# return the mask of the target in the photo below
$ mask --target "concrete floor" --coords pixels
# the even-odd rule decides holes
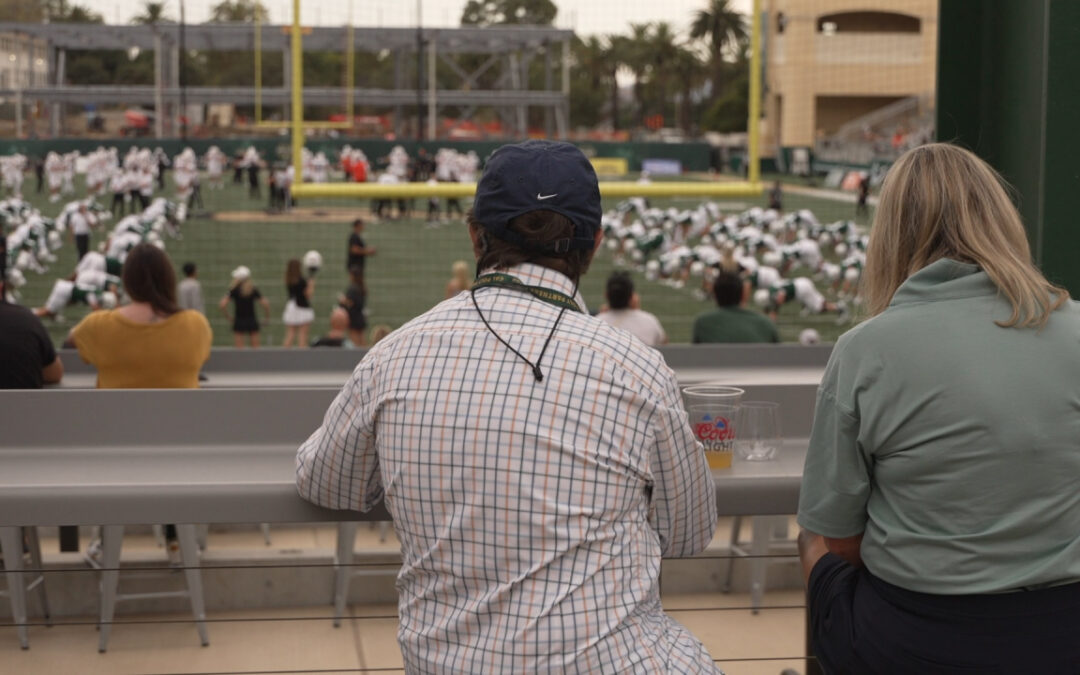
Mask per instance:
[[[201,648],[188,611],[117,614],[122,623],[113,627],[107,654],[97,654],[97,634],[93,615],[61,617],[63,625],[30,627],[30,650],[20,650],[13,627],[0,625],[0,675],[77,674],[95,675],[158,674],[230,674],[324,672],[401,672],[401,657],[396,640],[396,606],[388,602],[359,602],[351,605],[340,629],[332,627],[332,607],[311,602],[311,606],[208,610],[210,646]],[[718,574],[714,560],[692,562],[696,567],[678,568],[684,561],[665,562],[664,608],[696,635],[728,674],[775,675],[787,667],[803,672],[804,631],[803,592],[791,587],[766,592],[763,611],[751,613],[749,593],[715,593]],[[211,533],[208,551],[264,550],[270,556],[279,551],[326,551],[334,546],[333,527],[272,528],[272,547],[267,548],[256,528]],[[132,533],[124,538],[125,559],[164,556],[150,535]],[[392,530],[385,542],[379,542],[379,530],[361,526],[356,550],[385,553],[398,550]],[[726,553],[731,519],[722,519],[709,552]],[[43,546],[47,559],[58,547],[45,531]],[[696,577],[706,590],[694,591],[686,576]],[[735,587],[739,588],[747,564],[740,562]],[[770,580],[790,574],[790,570],[770,570]]]

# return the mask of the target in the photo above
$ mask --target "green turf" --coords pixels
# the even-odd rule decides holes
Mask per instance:
[[[264,215],[259,222],[224,222],[192,217],[183,227],[183,240],[166,240],[167,250],[178,268],[189,259],[197,264],[216,345],[232,345],[231,329],[216,305],[228,288],[230,270],[242,264],[252,268],[254,281],[271,303],[271,321],[264,325],[263,345],[281,345],[284,330],[280,318],[286,297],[283,278],[286,261],[292,257],[300,258],[309,248],[322,252],[325,266],[316,279],[314,302],[316,320],[310,331],[313,339],[326,331],[330,309],[347,284],[344,259],[350,224],[342,222],[298,222],[287,215]],[[465,227],[460,220],[430,229],[419,219],[369,223],[364,238],[379,251],[369,262],[366,275],[369,291],[369,325],[386,324],[395,328],[442,300],[453,261],[472,259]],[[646,281],[640,273],[633,274],[644,308],[658,315],[672,343],[689,342],[693,317],[711,307],[691,296],[692,284],[681,290]],[[42,305],[56,277],[69,275],[75,264],[74,244],[66,240],[58,261],[46,275],[28,274],[28,284],[22,289],[23,305]],[[836,327],[833,316],[800,317],[794,302],[784,308],[778,320],[782,340],[794,341],[805,326],[817,329],[825,341],[832,341],[848,327]],[[265,200],[248,198],[246,187],[229,184],[221,191],[203,190],[208,211],[251,211],[265,209]],[[810,208],[823,223],[853,216],[854,205],[788,193],[784,196],[786,209]],[[602,304],[604,282],[614,266],[606,248],[600,251],[581,287],[588,304],[594,310]],[[71,306],[65,311],[63,324],[45,320],[51,334],[58,343],[87,311],[83,306]],[[56,215],[63,203],[53,205],[37,195],[26,195],[48,216]],[[764,203],[763,198],[733,200],[724,207],[734,211]],[[685,198],[655,202],[659,206],[693,207],[701,200]],[[321,204],[367,210],[367,203],[326,200],[304,206]],[[92,247],[103,241],[102,233],[94,233]],[[171,183],[165,194],[171,196]],[[605,208],[616,202],[605,201]]]

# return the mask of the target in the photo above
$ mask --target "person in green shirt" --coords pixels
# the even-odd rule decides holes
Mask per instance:
[[[773,343],[780,342],[776,325],[764,315],[743,307],[750,293],[750,288],[739,275],[722,269],[713,283],[713,294],[719,308],[704,313],[696,317],[693,325],[692,343]]]
[[[1080,350],[1080,306],[1034,266],[1022,221],[996,172],[970,151],[946,144],[931,144],[909,151],[894,164],[885,180],[871,235],[862,287],[869,319],[838,339],[819,389],[799,499],[800,552],[806,577],[811,646],[826,673],[1080,673]]]

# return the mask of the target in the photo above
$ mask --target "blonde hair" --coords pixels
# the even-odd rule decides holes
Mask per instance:
[[[468,264],[462,260],[457,260],[452,265],[452,280],[458,283],[463,290],[470,290],[472,283],[469,277],[469,273],[470,269]]]
[[[900,157],[887,174],[879,199],[870,236],[862,283],[866,308],[871,316],[886,310],[895,292],[908,277],[942,257],[976,265],[984,271],[1013,307],[1009,320],[995,322],[1001,327],[1044,327],[1052,313],[1069,299],[1068,291],[1047,281],[1033,263],[1023,223],[1007,192],[1007,185],[997,172],[972,152],[951,144],[937,143],[914,148]]]
[[[245,277],[240,279],[235,279],[231,282],[229,287],[230,291],[239,287],[241,296],[248,297],[254,292],[254,284],[250,277]]]
[[[388,324],[378,324],[371,329],[371,341],[372,345],[376,344],[390,334],[393,330]]]

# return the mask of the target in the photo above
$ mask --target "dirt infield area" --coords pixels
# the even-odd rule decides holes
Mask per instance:
[[[309,208],[296,208],[285,211],[257,210],[245,211],[221,211],[213,213],[210,218],[215,221],[226,222],[264,222],[278,220],[283,222],[294,223],[299,221],[308,222],[350,222],[357,217],[372,218],[372,213],[368,207],[311,207]]]

